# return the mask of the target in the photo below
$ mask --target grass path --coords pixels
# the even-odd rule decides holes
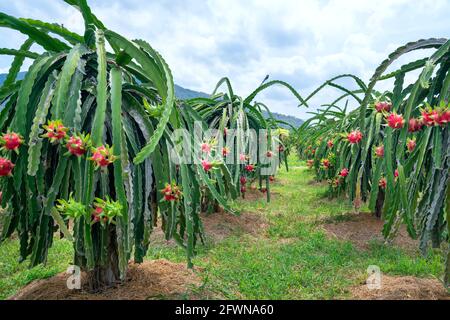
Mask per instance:
[[[268,205],[263,199],[254,201],[238,201],[233,205],[243,212],[249,212],[262,215],[268,221],[268,228],[255,235],[237,233],[218,243],[209,243],[198,248],[198,254],[194,261],[195,265],[201,268],[200,274],[205,284],[197,290],[196,295],[205,298],[220,297],[230,299],[325,299],[349,297],[349,287],[365,281],[366,270],[369,265],[378,265],[384,273],[396,275],[412,275],[421,277],[438,276],[442,274],[443,259],[441,255],[431,253],[427,259],[395,248],[373,243],[369,251],[359,251],[351,243],[328,238],[317,223],[324,218],[341,219],[345,213],[351,212],[351,206],[343,199],[329,201],[325,195],[327,186],[319,184],[311,184],[312,175],[305,167],[295,164],[288,172],[281,170],[272,188],[274,194],[272,202]],[[28,270],[26,263],[20,264],[16,260],[18,247],[17,241],[10,240],[0,246],[0,300],[13,294],[21,287],[33,280],[49,277],[64,270],[71,260],[72,250],[70,243],[64,240],[55,241],[55,246],[51,249],[47,266],[41,266]],[[183,249],[159,245],[150,247],[148,259],[164,258],[176,262],[184,262],[185,257]]]
[[[366,271],[369,265],[378,265],[384,273],[396,275],[437,276],[442,274],[443,258],[437,254],[432,254],[426,259],[414,254],[408,254],[400,249],[373,243],[368,251],[359,251],[350,243],[328,238],[317,224],[318,219],[333,217],[338,220],[352,209],[347,200],[341,199],[331,201],[325,196],[327,185],[311,184],[312,174],[304,167],[293,167],[289,172],[281,171],[272,189],[276,194],[269,205],[263,200],[251,202],[240,202],[239,206],[242,210],[262,214],[267,218],[270,226],[263,236],[256,238],[244,235],[231,237],[210,250],[205,259],[199,258],[206,269],[204,277],[208,280],[207,286],[227,298],[264,299],[318,299],[345,298],[349,296],[348,287],[365,281],[367,276]]]

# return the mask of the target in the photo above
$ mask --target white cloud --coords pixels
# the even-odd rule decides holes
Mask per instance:
[[[408,41],[431,37],[449,37],[450,23],[446,13],[450,12],[450,2],[443,0],[438,1],[376,0],[378,1],[338,0],[299,1],[295,0],[255,0],[251,1],[227,0],[189,1],[174,0],[166,1],[122,0],[90,0],[90,4],[95,14],[110,28],[131,38],[141,38],[150,42],[164,57],[170,65],[177,83],[191,89],[211,92],[219,78],[229,76],[236,92],[244,96],[250,93],[268,73],[273,78],[288,81],[305,96],[324,81],[333,76],[344,73],[354,73],[367,82],[376,67],[392,50]],[[80,14],[61,1],[41,0],[17,0],[0,4],[0,11],[11,14],[61,23],[78,32],[83,32],[83,24]],[[297,108],[297,102],[286,89],[273,89],[256,98],[267,103],[272,110],[283,113],[306,117],[306,110]],[[18,47],[24,38],[3,29],[0,33],[0,40],[5,47]],[[314,107],[328,102],[336,95],[336,90],[330,89],[311,101]],[[0,57],[0,71],[6,71],[10,60]]]

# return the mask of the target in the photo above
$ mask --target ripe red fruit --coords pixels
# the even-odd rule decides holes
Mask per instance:
[[[114,161],[116,157],[112,154],[111,150],[109,147],[101,146],[100,147],[94,148],[93,148],[92,152],[92,156],[88,160],[94,161],[95,162],[97,167],[106,167]]]
[[[0,158],[0,176],[12,176],[12,171],[15,165],[8,159],[1,157]]]
[[[68,149],[69,153],[78,157],[84,155],[86,152],[86,145],[82,138],[75,136],[71,136],[67,141],[66,148]]]
[[[269,176],[269,181],[272,182],[276,179],[275,178],[274,176]]]
[[[322,159],[321,163],[325,170],[329,169],[330,165],[331,165],[329,160],[327,159]]]
[[[91,216],[94,223],[99,222],[100,222],[102,213],[103,213],[103,209],[100,207],[95,207],[93,211]]]
[[[375,148],[375,153],[378,158],[383,158],[384,156],[384,146],[382,145],[379,146]]]
[[[211,149],[211,146],[207,143],[202,143],[201,148],[202,152],[206,153],[210,153]]]
[[[379,102],[375,103],[375,108],[377,112],[384,112],[382,111],[389,112],[391,110],[392,104],[387,102]]]
[[[314,164],[314,160],[313,159],[309,159],[308,161],[307,159],[307,164],[308,168],[312,169],[310,168],[312,168]]]
[[[245,166],[244,169],[249,172],[253,172],[255,169],[254,165],[250,164],[249,164]]]
[[[347,135],[347,141],[348,139],[349,143],[354,144],[359,143],[362,139],[362,134],[359,130],[355,130],[351,132]]]
[[[332,140],[329,140],[327,143],[328,148],[332,149],[330,148],[332,148],[334,144]]]
[[[384,177],[380,179],[379,182],[379,187],[382,187],[380,188],[385,189],[387,185],[386,177],[385,179]]]
[[[53,143],[60,141],[62,141],[66,136],[68,129],[69,128],[64,127],[61,121],[62,120],[56,120],[52,121],[48,121],[48,124],[43,126],[43,127],[47,132],[41,136],[50,139],[50,142]]]
[[[259,190],[263,193],[266,193],[267,192],[267,188],[262,188]]]
[[[438,121],[437,119],[437,124],[443,126],[449,123],[450,121],[450,110],[442,110],[439,114]]]
[[[423,126],[423,123],[421,119],[411,118],[410,120],[409,118],[408,131],[412,133],[415,132],[416,132],[421,130]]]
[[[201,162],[203,169],[207,172],[211,170],[213,166],[212,163],[207,160],[202,160]]]
[[[241,185],[245,185],[247,181],[247,178],[245,176],[241,176],[240,179],[240,181]]]
[[[416,140],[414,139],[408,139],[407,142],[407,148],[410,153],[415,149],[416,145]]]
[[[433,126],[437,124],[439,119],[439,114],[437,110],[425,109],[426,110],[422,110],[422,121],[424,125],[429,126]]]
[[[348,176],[349,172],[350,171],[346,168],[344,168],[340,171],[339,176],[346,178],[344,177]]]
[[[273,152],[271,151],[267,151],[266,155],[269,159],[270,158],[273,156]]]
[[[397,178],[398,178],[399,174],[399,172],[397,168],[394,173],[394,177]]]
[[[388,126],[394,129],[401,129],[404,125],[405,121],[402,116],[402,115],[394,113],[392,113],[387,116],[387,118]]]
[[[180,199],[182,194],[180,188],[175,184],[174,183],[171,185],[167,183],[166,184],[165,188],[161,190],[161,193],[163,193],[165,202],[166,201],[176,201]]]
[[[222,150],[222,154],[225,158],[230,152],[230,151],[228,147],[223,147]]]
[[[17,153],[18,149],[23,142],[23,141],[22,137],[18,134],[13,132],[9,133],[5,133],[0,139],[0,141],[4,149],[9,150],[7,151],[13,150]]]
[[[240,191],[241,193],[245,193],[246,191],[246,187],[245,186],[241,186]]]
[[[279,145],[278,150],[280,151],[278,152],[283,152],[284,150],[284,149],[283,145]]]

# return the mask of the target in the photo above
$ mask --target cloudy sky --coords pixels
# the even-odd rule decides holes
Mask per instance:
[[[176,83],[187,88],[210,93],[219,79],[224,76],[230,77],[236,94],[245,96],[255,89],[268,73],[271,79],[288,81],[304,96],[330,77],[344,73],[352,73],[367,81],[378,64],[395,48],[409,41],[432,37],[450,37],[450,1],[446,0],[378,0],[374,1],[348,0],[335,1],[331,0],[304,1],[294,0],[231,0],[87,0],[94,12],[108,27],[130,38],[141,38],[147,40],[160,52],[170,65]],[[28,17],[61,24],[76,32],[83,33],[81,14],[60,0],[16,0],[0,2],[0,11],[19,17]],[[310,110],[330,101],[337,93],[330,89],[312,100],[311,109],[298,108],[296,99],[284,88],[276,87],[257,97],[258,101],[264,102],[274,111],[306,118]],[[5,29],[0,29],[0,47],[18,48],[25,39],[21,34]],[[7,72],[11,57],[0,56],[0,72]],[[413,54],[404,60],[413,59],[427,53]],[[39,47],[33,47],[33,51],[39,51]]]

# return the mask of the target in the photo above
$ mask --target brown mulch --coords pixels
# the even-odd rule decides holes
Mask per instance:
[[[251,188],[247,188],[247,190],[245,194],[245,198],[243,200],[249,201],[262,200],[266,200],[267,196],[267,194],[262,192],[258,189],[254,187],[249,187]],[[279,194],[278,192],[271,191],[270,194],[270,196],[272,200],[276,198]]]
[[[209,214],[205,213],[201,213],[201,218],[204,229],[204,233],[207,239],[211,240],[215,243],[222,241],[226,238],[234,234],[249,234],[253,236],[256,236],[264,232],[268,227],[268,222],[261,215],[247,212],[243,212],[239,215],[234,215],[221,209],[217,212]],[[154,228],[150,237],[150,243],[154,245],[158,245],[179,246],[172,238],[170,241],[165,240],[164,233],[159,226]]]
[[[346,216],[347,221],[331,223],[326,223],[322,225],[328,235],[335,238],[352,242],[357,248],[364,250],[369,249],[371,242],[376,242],[383,243],[384,239],[382,234],[382,230],[384,222],[369,213],[361,213]],[[418,242],[410,237],[407,232],[405,227],[401,226],[399,231],[392,243],[393,245],[409,251],[415,251],[418,247]]]
[[[206,236],[211,238],[215,241],[220,241],[233,234],[242,233],[256,236],[264,232],[268,227],[268,222],[261,215],[247,212],[244,212],[239,215],[235,215],[222,211],[211,214],[202,216],[202,220]]]
[[[311,181],[308,181],[307,185],[312,186],[327,186],[328,184],[329,183],[325,180],[319,181],[313,180],[309,180]]]
[[[381,289],[369,290],[366,284],[364,284],[351,288],[352,299],[363,300],[450,300],[450,296],[444,288],[442,283],[435,279],[429,279],[406,276],[398,277],[394,276],[382,275],[381,282]]]
[[[201,281],[194,271],[187,269],[185,263],[175,263],[162,259],[159,260],[147,261],[141,264],[131,264],[127,275],[128,279],[125,283],[113,288],[108,289],[101,293],[89,293],[83,290],[69,290],[66,285],[68,275],[61,273],[51,278],[42,280],[35,281],[24,287],[15,295],[10,298],[12,300],[137,300],[160,299],[179,299],[188,296],[193,288],[197,288],[201,285]]]

